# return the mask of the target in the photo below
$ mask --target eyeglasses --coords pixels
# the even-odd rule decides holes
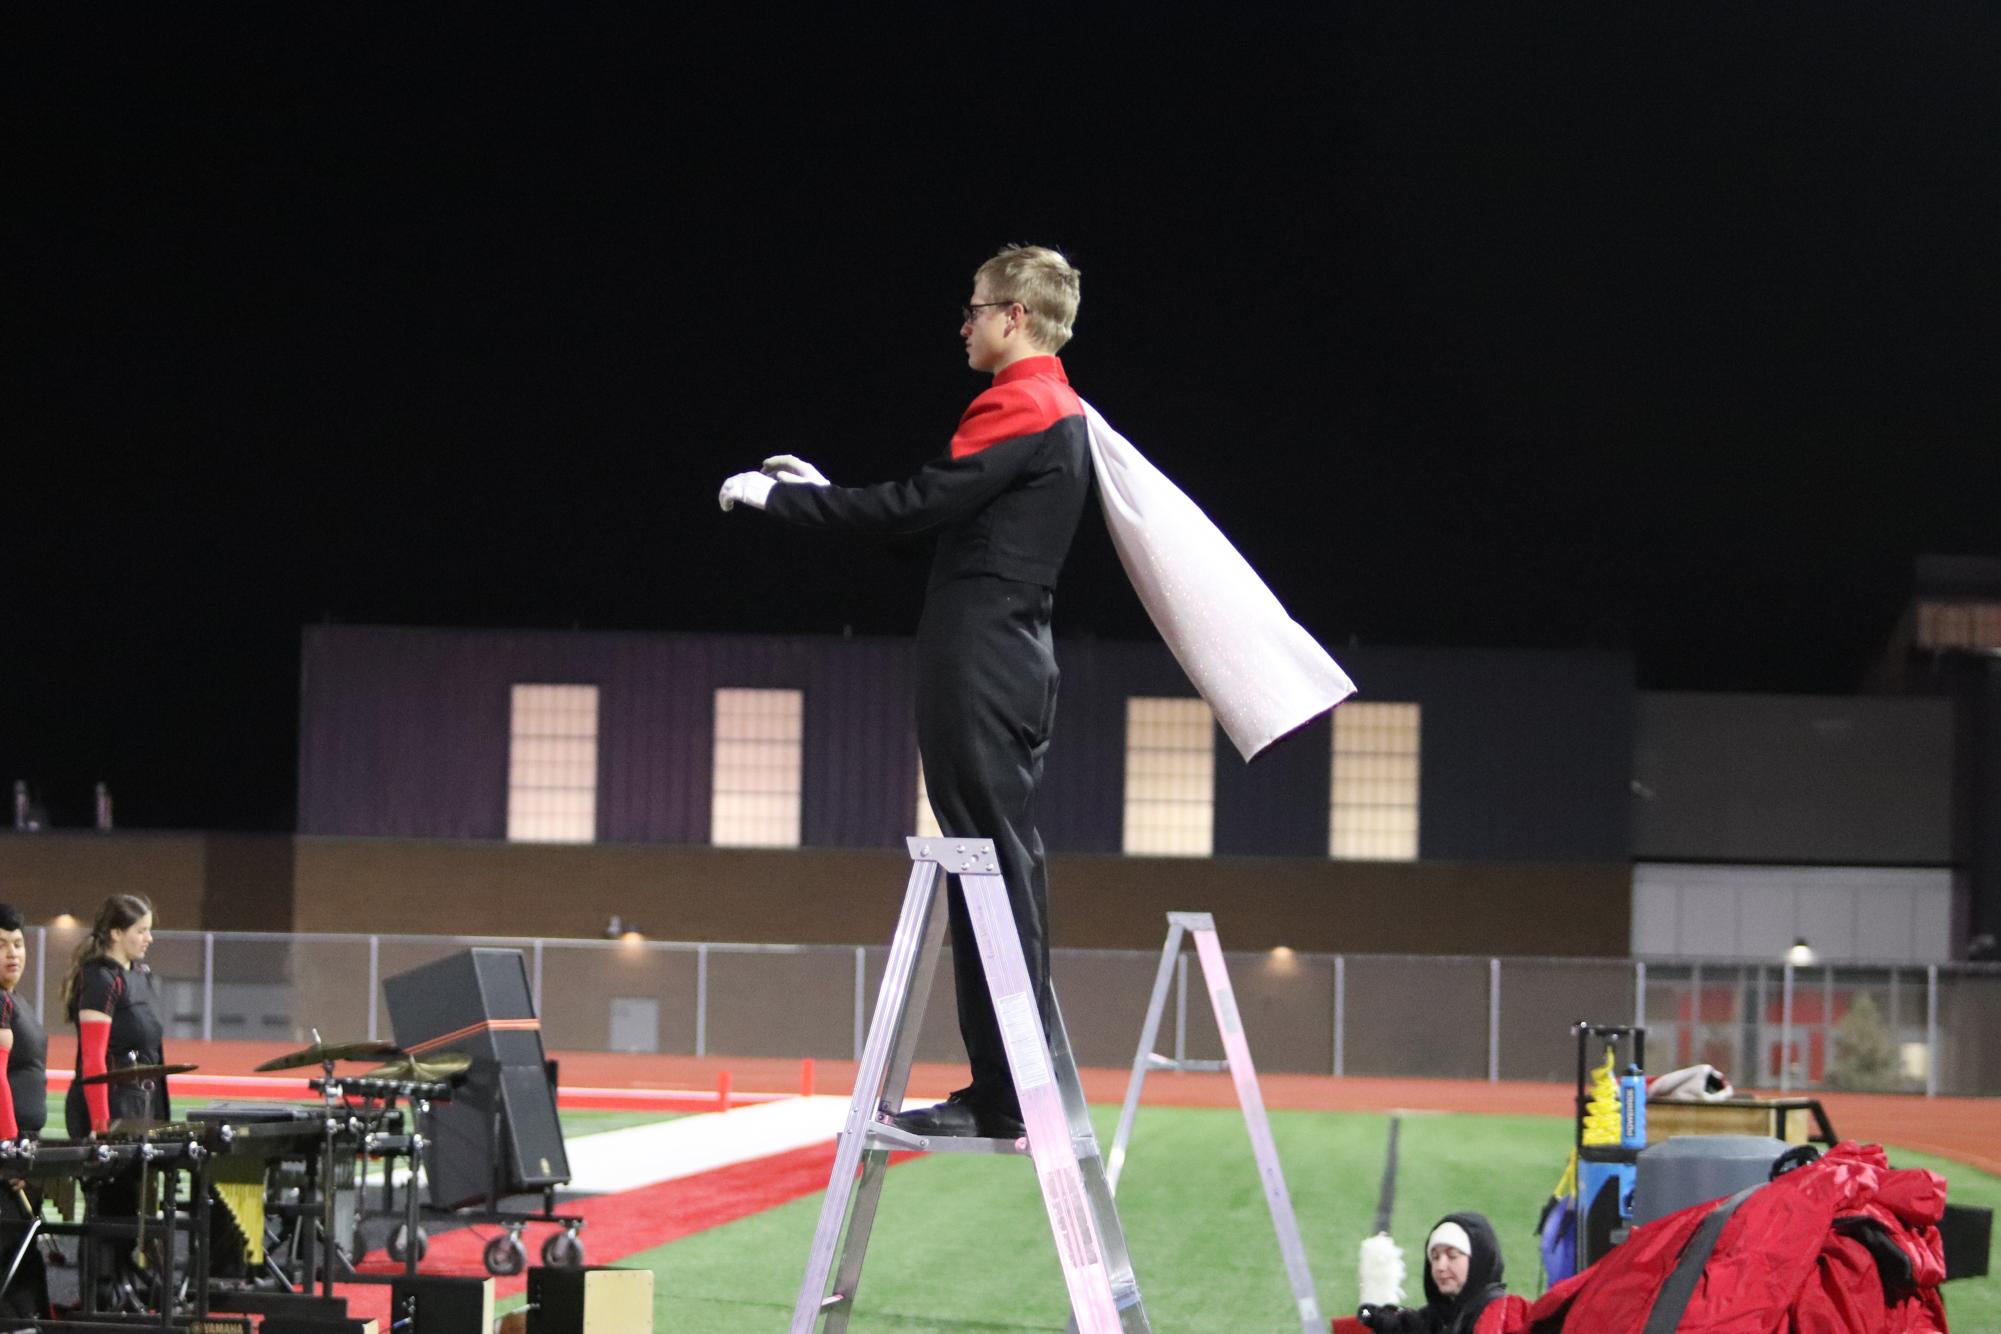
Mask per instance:
[[[962,306],[962,314],[963,322],[970,323],[976,318],[979,311],[990,308],[1003,307],[1008,307],[1019,303],[1012,301],[995,301],[983,303],[973,303]]]

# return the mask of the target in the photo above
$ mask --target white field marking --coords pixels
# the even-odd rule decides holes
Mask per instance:
[[[726,1113],[700,1113],[672,1120],[567,1138],[565,1144],[572,1180],[563,1190],[580,1194],[608,1194],[692,1175],[833,1140],[844,1125],[850,1099],[836,1096],[799,1097],[735,1108]],[[380,1181],[382,1166],[372,1162],[365,1167],[365,1180]],[[904,1107],[931,1105],[936,1097],[906,1098]],[[409,1175],[399,1161],[393,1176],[399,1186]]]
[[[679,1178],[834,1140],[845,1123],[851,1099],[843,1096],[818,1095],[687,1116],[673,1120],[574,1137],[565,1142],[572,1175],[567,1191],[604,1195]],[[914,1097],[904,1100],[903,1107],[931,1105],[938,1097]]]
[[[571,1170],[569,1190],[584,1193],[610,1193],[680,1178],[829,1141],[841,1131],[850,1102],[846,1096],[799,1097],[576,1137],[565,1143]]]
[[[787,1096],[781,1100],[731,1108],[730,1112],[693,1114],[671,1120],[567,1137],[565,1145],[572,1178],[563,1191],[584,1194],[608,1194],[687,1176],[832,1140],[842,1128],[849,1103],[848,1098]],[[380,1181],[381,1164],[367,1164],[367,1180]],[[399,1159],[393,1175],[399,1186],[409,1175]]]

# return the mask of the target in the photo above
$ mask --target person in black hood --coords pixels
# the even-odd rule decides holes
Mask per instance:
[[[1483,1312],[1493,1303],[1506,1298],[1503,1276],[1503,1262],[1496,1233],[1485,1216],[1471,1211],[1450,1213],[1437,1223],[1427,1236],[1423,1284],[1427,1304],[1421,1308],[1365,1307],[1361,1319],[1376,1334],[1473,1334]]]
[[[1505,1295],[1502,1258],[1495,1230],[1483,1215],[1471,1211],[1448,1214],[1435,1225],[1426,1242],[1424,1283],[1427,1305],[1423,1310],[1426,1334],[1471,1334],[1481,1314],[1490,1303]]]

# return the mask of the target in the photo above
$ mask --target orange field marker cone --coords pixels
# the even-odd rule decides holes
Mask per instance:
[[[718,1111],[729,1111],[731,1104],[731,1077],[728,1070],[724,1069],[719,1073],[718,1084]]]
[[[801,1097],[810,1097],[814,1095],[815,1081],[815,1066],[812,1058],[803,1058],[801,1066]]]

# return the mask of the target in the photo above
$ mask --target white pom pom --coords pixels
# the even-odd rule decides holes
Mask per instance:
[[[1381,1306],[1401,1304],[1404,1295],[1405,1263],[1403,1251],[1387,1233],[1379,1233],[1364,1240],[1360,1245],[1359,1268],[1360,1304]]]

